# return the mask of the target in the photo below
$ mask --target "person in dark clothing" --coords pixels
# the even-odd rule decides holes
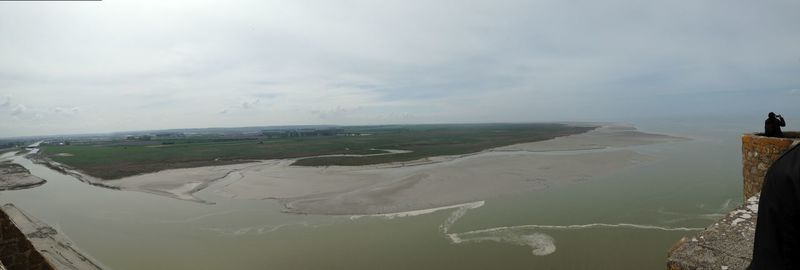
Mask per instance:
[[[768,113],[768,118],[765,122],[765,136],[772,137],[784,137],[780,127],[785,127],[786,123],[781,115],[777,115],[773,112]]]
[[[772,270],[789,269],[800,269],[800,147],[795,146],[782,155],[767,171],[761,193],[758,209],[753,254],[753,259],[748,269],[755,270],[768,269]]]

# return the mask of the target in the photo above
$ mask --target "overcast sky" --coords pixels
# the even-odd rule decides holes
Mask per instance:
[[[762,114],[772,110],[800,116],[800,1],[515,1],[507,0],[475,1],[349,1],[343,0],[229,1],[131,1],[106,0],[101,2],[0,2],[0,137],[14,136],[216,126],[250,126],[304,124],[369,124],[402,123],[555,121],[621,121],[633,116],[653,117],[728,114]]]

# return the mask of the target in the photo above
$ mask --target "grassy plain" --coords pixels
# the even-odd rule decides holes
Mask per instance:
[[[293,164],[301,166],[361,165],[414,160],[431,156],[465,154],[496,147],[526,142],[545,140],[561,136],[585,132],[593,128],[587,127],[577,127],[558,124],[449,124],[445,125],[360,126],[344,127],[344,133],[359,133],[363,136],[324,136],[269,139],[259,136],[230,138],[206,136],[140,141],[111,140],[106,142],[74,143],[70,145],[42,145],[42,153],[56,161],[78,169],[96,177],[111,179],[174,168],[180,168],[237,163],[265,159],[300,158]],[[368,154],[385,153],[378,149],[395,149],[412,151],[407,153],[359,157],[312,157],[322,155],[345,154]]]

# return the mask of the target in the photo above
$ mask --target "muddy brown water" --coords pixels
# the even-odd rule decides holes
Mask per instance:
[[[12,203],[57,228],[90,256],[112,269],[595,269],[663,269],[667,249],[682,236],[693,234],[693,229],[705,227],[741,201],[740,127],[735,125],[715,127],[677,123],[659,125],[639,126],[643,130],[692,137],[690,141],[631,147],[636,151],[661,157],[661,161],[600,178],[591,178],[584,182],[487,200],[483,203],[395,217],[362,217],[283,214],[281,206],[274,200],[235,200],[217,196],[212,192],[202,191],[197,195],[216,204],[210,205],[178,200],[145,193],[113,190],[88,185],[20,157],[10,157],[36,175],[47,180],[47,184],[33,189],[0,192],[0,203]]]

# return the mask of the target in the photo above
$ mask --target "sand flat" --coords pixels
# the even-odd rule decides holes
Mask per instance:
[[[615,148],[641,145],[686,140],[686,138],[642,132],[631,126],[618,124],[607,124],[585,133],[555,138],[551,140],[518,144],[496,148],[497,151],[560,151],[583,150]]]
[[[538,155],[529,153],[470,157],[451,163],[439,164],[425,168],[399,168],[372,170],[371,178],[377,183],[341,192],[337,191],[284,198],[281,200],[290,212],[321,214],[377,214],[409,211],[477,201],[513,193],[545,189],[553,185],[585,181],[592,177],[605,175],[621,169],[654,160],[653,157],[626,150],[568,155]],[[307,181],[321,182],[328,178],[320,175]],[[292,185],[288,182],[274,183],[274,185]]]
[[[238,164],[218,166],[212,166],[166,170],[158,172],[133,176],[115,180],[94,180],[108,186],[116,187],[125,190],[141,191],[175,198],[203,202],[191,194],[204,188],[210,183],[223,178],[234,171],[254,165],[251,163],[245,163],[243,164]]]
[[[24,167],[17,164],[6,161],[2,161],[0,164],[0,190],[11,190],[31,188],[45,184],[46,180],[40,178],[33,175]]]
[[[104,184],[127,190],[141,191],[183,199],[203,202],[193,194],[207,188],[212,194],[235,199],[277,199],[285,205],[286,211],[296,213],[350,215],[381,214],[420,210],[478,201],[508,194],[545,189],[554,185],[577,183],[656,160],[657,158],[625,148],[631,146],[682,140],[682,138],[640,132],[629,126],[605,125],[586,133],[556,138],[551,140],[513,145],[461,156],[442,156],[407,162],[361,166],[304,167],[291,165],[296,159],[271,160],[242,164],[168,170],[104,182]]]

